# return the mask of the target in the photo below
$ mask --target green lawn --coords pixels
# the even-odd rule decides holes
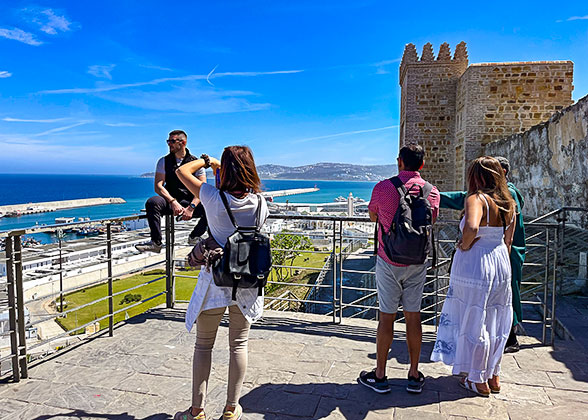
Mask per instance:
[[[68,331],[108,314],[108,300],[103,300],[68,314],[66,318],[58,318],[57,322]],[[165,277],[152,283],[113,297],[114,312],[129,306],[137,302],[122,302],[127,294],[136,295],[137,300],[144,300],[165,290]],[[88,303],[106,296],[108,289],[106,283],[65,295],[65,311]],[[197,277],[200,271],[176,270],[175,300],[189,300],[196,284],[196,279],[181,277],[185,275]],[[165,270],[151,270],[151,271],[112,281],[114,293],[136,286],[164,275]],[[120,313],[114,316],[114,323],[122,321],[127,317],[133,317],[165,302],[165,295],[161,295]],[[313,284],[319,273],[318,271],[302,270],[293,269],[291,275],[289,269],[282,269],[284,277],[281,281],[303,284]],[[302,253],[302,255],[295,258],[293,265],[297,266],[321,268],[329,254]],[[267,284],[266,291],[266,296],[277,296],[288,290],[292,291],[298,298],[303,299],[310,288],[290,285]],[[277,281],[276,269],[273,269],[268,281]],[[108,328],[108,319],[102,319],[100,323],[101,329]],[[85,331],[77,330],[73,334],[79,334]]]
[[[108,313],[108,300],[104,300],[68,314],[66,318],[58,318],[57,322],[67,330],[72,330],[78,326],[83,325]],[[65,311],[80,306],[106,296],[108,292],[107,283],[87,288],[67,295],[63,298],[66,302]],[[165,278],[113,297],[114,312],[137,302],[126,303],[122,301],[127,294],[140,295],[142,301],[165,290]],[[112,281],[114,294],[118,292],[160,277],[165,274],[165,270],[151,270],[151,271]],[[176,300],[189,300],[196,283],[196,279],[180,277],[181,275],[198,276],[199,270],[193,271],[176,270]],[[124,320],[126,316],[132,317],[165,302],[165,295],[161,295],[120,313],[114,316],[114,323]],[[101,329],[108,327],[108,318],[100,321]],[[79,330],[74,333],[83,333],[83,330]]]

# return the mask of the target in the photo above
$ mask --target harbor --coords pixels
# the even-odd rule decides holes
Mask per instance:
[[[100,197],[96,198],[92,198],[69,200],[42,202],[32,203],[16,204],[0,206],[0,217],[17,217],[25,215],[40,213],[51,212],[61,210],[71,209],[112,204],[123,204],[127,201],[119,197],[111,197],[105,198]]]

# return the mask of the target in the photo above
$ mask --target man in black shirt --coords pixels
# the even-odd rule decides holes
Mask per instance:
[[[196,243],[197,239],[207,230],[207,223],[204,209],[197,198],[182,184],[174,172],[178,167],[197,158],[191,154],[186,147],[187,135],[183,130],[175,130],[170,132],[167,141],[170,153],[159,159],[156,169],[154,185],[154,190],[158,195],[149,198],[145,205],[150,229],[151,241],[145,244],[136,245],[137,250],[144,252],[160,252],[162,247],[161,222],[161,216],[171,214],[175,216],[182,216],[182,220],[189,220],[196,217],[201,218],[187,240],[191,244]],[[206,182],[206,172],[202,169],[193,174],[203,182]]]

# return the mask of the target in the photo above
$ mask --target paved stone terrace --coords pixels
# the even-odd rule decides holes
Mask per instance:
[[[358,371],[374,366],[375,322],[360,320],[345,320],[344,325],[333,325],[330,318],[318,315],[266,312],[264,320],[254,325],[250,337],[250,361],[241,401],[245,411],[244,419],[292,420],[311,419],[542,419],[559,420],[588,418],[588,358],[583,348],[574,341],[556,342],[555,350],[541,345],[534,337],[522,337],[523,348],[518,354],[505,356],[503,366],[503,389],[501,394],[487,398],[477,397],[460,388],[445,366],[427,361],[434,339],[434,330],[425,328],[421,369],[428,378],[422,395],[410,395],[405,390],[407,363],[404,333],[399,331],[391,352],[388,373],[393,392],[381,396],[355,383]],[[31,378],[15,384],[0,384],[0,419],[170,419],[177,410],[189,407],[191,391],[191,360],[195,334],[184,331],[182,310],[155,309],[118,326],[113,338],[103,336],[64,352],[29,369]],[[227,323],[222,323],[214,353],[207,409],[208,415],[218,418],[225,399],[228,360]]]

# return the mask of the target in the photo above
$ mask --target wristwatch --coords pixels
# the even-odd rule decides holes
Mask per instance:
[[[194,203],[190,203],[189,206],[192,210],[195,210],[196,206]]]

